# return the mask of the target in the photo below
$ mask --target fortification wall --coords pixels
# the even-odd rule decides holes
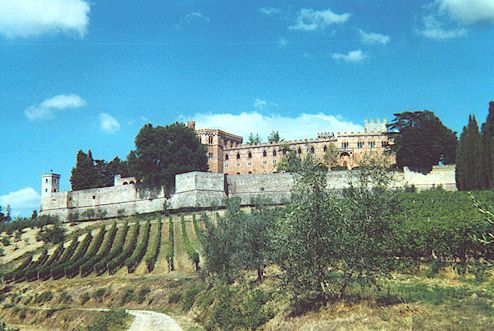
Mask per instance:
[[[240,197],[242,205],[250,205],[258,198],[270,199],[274,204],[281,204],[290,200],[291,192],[296,180],[296,175],[285,173],[258,174],[227,176],[220,173],[195,172],[176,175],[176,182],[175,193],[167,199],[163,188],[157,191],[151,191],[139,185],[125,185],[69,192],[61,192],[53,193],[43,196],[40,215],[55,215],[65,222],[70,213],[78,212],[80,220],[89,219],[85,216],[90,211],[94,213],[104,213],[106,217],[116,217],[120,215],[134,215],[138,213],[147,213],[163,211],[165,207],[172,210],[177,210],[185,208],[195,208],[218,207],[225,206],[225,197]],[[406,168],[401,172],[394,173],[394,187],[401,188],[414,186],[418,191],[425,190],[441,186],[446,190],[456,191],[455,166],[436,167],[428,174],[424,174],[413,172]],[[328,173],[328,187],[337,190],[342,190],[348,187],[351,177],[351,173],[347,171],[334,171]]]

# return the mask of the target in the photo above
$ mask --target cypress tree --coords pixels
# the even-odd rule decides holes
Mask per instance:
[[[489,110],[488,115],[486,121],[482,126],[482,136],[481,159],[481,178],[480,180],[481,184],[481,188],[486,189],[490,189],[494,188],[494,101],[489,102]]]
[[[467,128],[466,143],[464,146],[465,149],[462,151],[464,155],[465,183],[465,190],[476,190],[480,189],[480,177],[481,149],[480,147],[481,143],[481,139],[477,122],[475,116],[471,115],[469,118],[469,122]]]
[[[99,176],[95,166],[90,149],[87,154],[80,150],[77,155],[76,166],[72,170],[72,174],[70,180],[73,191],[86,189],[98,187],[98,180]]]
[[[460,138],[457,149],[456,160],[456,165],[455,174],[457,189],[461,191],[465,190],[465,180],[466,174],[465,169],[465,165],[467,161],[465,157],[465,142],[467,138],[468,130],[466,126],[464,126]]]

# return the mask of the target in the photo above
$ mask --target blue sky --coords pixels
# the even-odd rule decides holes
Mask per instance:
[[[460,131],[471,112],[482,122],[487,114],[488,102],[494,98],[494,0],[429,0],[419,1],[371,0],[282,1],[198,0],[141,1],[31,0],[18,1],[0,0],[0,121],[3,133],[0,154],[0,206],[11,205],[15,214],[28,214],[39,205],[40,175],[51,170],[62,175],[62,190],[68,190],[70,173],[77,151],[91,149],[95,158],[110,160],[117,155],[124,159],[133,146],[134,136],[146,121],[156,125],[195,119],[200,127],[218,127],[244,136],[257,131],[264,139],[273,128],[287,138],[315,137],[318,131],[353,131],[361,129],[365,118],[392,118],[394,113],[410,110],[432,109],[452,130]]]

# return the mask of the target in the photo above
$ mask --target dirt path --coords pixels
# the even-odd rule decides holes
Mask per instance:
[[[164,330],[175,331],[182,331],[182,329],[175,320],[168,315],[151,311],[137,310],[128,310],[126,312],[135,317],[133,322],[128,330],[129,331],[138,331],[147,330],[160,331]]]

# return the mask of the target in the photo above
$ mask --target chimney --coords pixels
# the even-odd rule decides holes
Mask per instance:
[[[194,122],[196,121],[188,121],[187,123],[187,127],[193,129],[191,130],[195,130],[196,123]]]

